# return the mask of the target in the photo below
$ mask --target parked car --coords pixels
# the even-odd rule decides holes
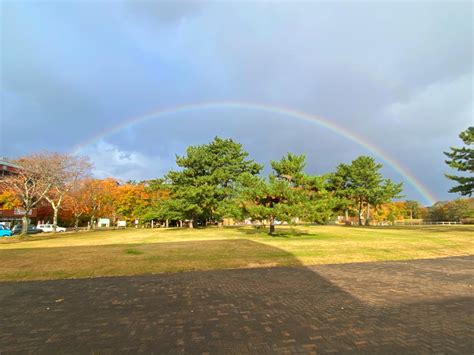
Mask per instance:
[[[5,226],[0,224],[0,237],[7,237],[12,236],[12,233],[9,228]]]
[[[52,232],[54,231],[53,224],[38,224],[37,228],[42,230],[44,232]],[[65,232],[66,230],[66,228],[57,226],[56,228],[56,232]]]
[[[27,234],[36,234],[44,232],[40,229],[33,225],[28,225],[27,232]],[[18,224],[13,227],[12,232],[13,235],[20,234],[21,234],[22,230],[22,225],[20,224]]]

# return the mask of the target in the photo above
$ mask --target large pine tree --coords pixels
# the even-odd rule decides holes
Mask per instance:
[[[346,202],[346,207],[353,206],[357,211],[359,225],[362,225],[363,210],[366,210],[365,219],[365,223],[368,225],[370,221],[370,209],[390,201],[394,198],[401,197],[402,183],[395,183],[388,179],[384,179],[380,171],[382,165],[375,162],[374,158],[367,156],[361,156],[352,161],[350,165],[341,164],[338,168],[334,179],[339,185],[333,183],[331,187],[342,189],[338,193],[343,199],[352,201],[352,204]]]
[[[305,165],[305,156],[288,153],[279,161],[271,161],[273,171],[267,179],[257,176],[246,175],[246,179],[242,181],[243,190],[241,194],[242,204],[245,213],[255,220],[267,220],[270,226],[269,234],[274,234],[276,221],[290,222],[294,219],[298,218],[308,222],[325,223],[330,216],[334,204],[334,200],[325,187],[325,178],[318,176],[309,176],[303,172]]]
[[[168,204],[169,212],[178,213],[191,222],[190,226],[195,225],[198,221],[204,224],[221,221],[223,218],[235,216],[241,210],[236,203],[236,185],[242,174],[257,175],[263,167],[248,158],[248,154],[243,148],[241,144],[235,142],[231,139],[222,139],[217,137],[208,144],[189,147],[185,156],[176,158],[177,165],[182,169],[178,171],[172,171],[167,174],[166,178],[170,185],[172,203]]]
[[[464,196],[471,196],[474,191],[474,149],[472,148],[474,144],[474,127],[470,127],[459,134],[459,136],[466,146],[461,148],[450,147],[451,152],[443,152],[449,159],[445,161],[450,167],[464,173],[471,174],[467,176],[463,176],[447,174],[445,176],[459,184],[450,189],[449,192],[454,193],[459,193]]]

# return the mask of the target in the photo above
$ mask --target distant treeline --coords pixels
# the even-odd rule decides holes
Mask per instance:
[[[98,218],[103,217],[110,218],[113,223],[119,220],[133,221],[138,220],[140,224],[185,225],[189,227],[219,225],[229,219],[236,221],[264,221],[273,233],[278,222],[289,222],[326,223],[339,217],[347,223],[370,224],[406,219],[458,220],[472,217],[472,201],[458,200],[445,204],[438,204],[427,210],[416,201],[392,202],[394,198],[401,198],[402,183],[395,183],[383,177],[380,171],[383,166],[368,156],[360,156],[349,164],[340,164],[335,171],[320,175],[310,175],[305,172],[306,159],[304,155],[287,154],[278,161],[270,161],[272,171],[266,178],[260,174],[264,166],[248,158],[248,153],[236,141],[216,137],[211,143],[188,147],[185,156],[177,156],[176,162],[179,169],[168,172],[164,177],[147,181],[122,183],[115,179],[93,179],[90,175],[92,166],[83,158],[53,153],[44,153],[24,157],[12,162],[18,167],[17,173],[6,177],[1,182],[3,191],[0,198],[3,208],[21,207],[26,211],[36,208],[38,219],[78,226],[88,224],[93,228]],[[26,213],[23,222],[28,222]]]

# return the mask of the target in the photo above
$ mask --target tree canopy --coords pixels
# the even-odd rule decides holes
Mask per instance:
[[[341,190],[336,193],[344,200],[351,201],[357,212],[359,225],[362,225],[363,211],[366,210],[365,219],[365,224],[369,225],[370,219],[370,207],[376,207],[395,198],[401,197],[402,183],[397,184],[388,179],[384,179],[380,171],[382,165],[375,162],[374,158],[367,156],[361,156],[352,161],[350,165],[342,164],[338,166],[336,173],[332,177],[332,185],[333,189],[339,188]],[[346,207],[350,204],[345,201],[344,206]]]
[[[311,222],[325,222],[330,215],[333,205],[333,201],[324,186],[324,178],[306,175],[303,171],[305,164],[305,155],[288,154],[279,161],[271,161],[273,171],[267,179],[257,176],[246,175],[242,182],[241,202],[245,213],[254,219],[268,221],[270,234],[275,233],[275,222],[291,222],[296,218]]]
[[[223,139],[216,137],[211,143],[197,146],[188,147],[185,157],[177,156],[176,161],[181,170],[169,172],[166,177],[170,184],[173,202],[168,204],[168,211],[180,214],[191,221],[191,226],[199,222],[205,224],[209,222],[220,221],[225,217],[231,217],[238,213],[238,207],[235,203],[237,190],[236,189],[237,184],[244,174],[257,175],[263,167],[249,159],[241,144],[235,142],[231,139]]]
[[[57,218],[76,226],[87,223],[94,229],[98,218],[109,218],[114,226],[118,220],[132,221],[139,220],[140,224],[181,225],[186,221],[190,227],[198,225],[219,224],[227,218],[242,221],[248,218],[270,226],[270,233],[274,233],[276,224],[297,222],[316,223],[325,223],[331,218],[344,212],[348,223],[350,217],[357,216],[361,225],[364,218],[366,225],[372,218],[376,221],[399,218],[403,214],[415,218],[419,215],[419,208],[415,202],[387,204],[394,198],[400,197],[402,186],[384,178],[380,172],[382,165],[375,162],[373,158],[365,156],[358,157],[349,164],[340,164],[332,174],[312,175],[305,172],[306,156],[288,153],[279,160],[270,162],[271,172],[267,177],[260,176],[262,165],[254,162],[240,144],[230,139],[215,138],[210,143],[188,147],[185,155],[176,157],[177,170],[171,171],[162,178],[144,181],[129,180],[125,182],[113,178],[97,179],[87,175],[91,164],[82,159],[60,154],[40,154],[23,157],[14,162],[19,167],[16,175],[7,176],[0,182],[4,188],[0,197],[0,204],[9,208],[24,207],[26,227],[28,212],[34,208],[38,211],[37,218],[53,218],[53,225],[57,224]],[[47,200],[50,206],[41,202]]]
[[[449,192],[454,193],[458,193],[464,196],[472,196],[474,189],[474,147],[473,149],[474,141],[474,126],[472,126],[459,134],[459,138],[463,141],[466,146],[459,148],[451,147],[449,152],[443,152],[449,159],[445,161],[448,166],[463,173],[467,173],[469,175],[457,175],[447,174],[445,176],[459,184],[450,189]]]

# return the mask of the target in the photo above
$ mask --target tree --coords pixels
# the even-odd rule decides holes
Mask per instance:
[[[461,172],[470,174],[470,176],[463,176],[447,174],[445,176],[459,184],[451,188],[448,192],[455,193],[459,193],[463,196],[472,196],[474,189],[474,150],[472,146],[474,145],[474,126],[472,126],[459,134],[459,136],[466,146],[461,148],[450,147],[451,152],[443,152],[449,159],[445,161],[448,166]]]
[[[86,201],[86,208],[89,219],[90,226],[93,230],[95,227],[96,218],[100,215],[113,215],[115,218],[115,213],[113,204],[114,196],[118,183],[117,181],[111,178],[100,180],[88,178],[84,183],[84,193]]]
[[[147,211],[147,209],[150,205],[150,196],[147,192],[143,183],[137,183],[128,183],[117,186],[114,195],[113,204],[115,213],[129,221],[142,217]]]
[[[296,155],[292,153],[288,153],[279,161],[272,161],[271,164],[275,177],[278,179],[287,181],[290,185],[295,186],[300,185],[306,176],[303,171],[306,165],[305,161],[306,159],[305,155]]]
[[[205,224],[209,222],[219,222],[225,217],[230,217],[235,210],[236,185],[243,174],[257,175],[263,167],[251,160],[247,159],[248,153],[244,151],[241,144],[235,142],[231,139],[223,139],[216,137],[211,143],[198,146],[192,146],[187,149],[186,156],[176,158],[176,163],[182,170],[168,172],[166,179],[171,188],[171,197],[174,201],[168,207],[180,209],[175,211],[190,221],[190,228],[199,221]]]
[[[324,179],[320,177],[314,177],[304,174],[305,159],[303,155],[299,156],[289,153],[279,161],[271,161],[273,171],[267,179],[246,174],[242,180],[241,203],[246,214],[250,215],[253,219],[269,221],[269,235],[274,234],[276,220],[290,222],[295,218],[300,218],[310,221],[324,222],[330,214],[332,206],[330,196],[324,188]]]
[[[402,183],[396,184],[389,179],[384,180],[379,170],[382,168],[382,164],[377,164],[372,157],[365,156],[361,156],[356,159],[347,167],[348,171],[347,190],[347,196],[352,200],[356,207],[358,214],[358,219],[359,225],[362,225],[362,218],[363,210],[366,210],[365,222],[367,226],[370,220],[370,207],[376,207],[393,199],[399,197],[402,190]]]
[[[11,190],[4,190],[0,195],[0,205],[2,208],[9,209],[13,209],[21,206],[21,203],[15,191]]]
[[[327,186],[328,191],[330,191],[335,198],[335,212],[340,212],[344,213],[345,224],[349,224],[349,211],[353,206],[353,202],[351,199],[351,195],[349,187],[349,166],[346,164],[339,164],[335,172],[328,175]]]
[[[445,202],[438,202],[433,206],[429,208],[428,216],[430,220],[435,221],[451,221],[472,220],[474,217],[474,199],[460,199],[462,198],[451,201]]]
[[[418,202],[418,201],[411,200],[407,200],[406,202],[405,200],[405,207],[409,217],[411,218],[409,219],[414,219],[420,218],[420,205]]]
[[[22,224],[22,235],[27,234],[27,229],[29,222],[29,215],[34,207],[43,199],[52,186],[54,173],[51,170],[51,165],[46,163],[49,159],[50,153],[42,153],[26,156],[12,161],[17,167],[15,173],[4,178],[0,182],[3,188],[12,192],[15,194],[17,202],[23,211]]]
[[[279,162],[272,161],[271,165],[278,179],[285,180],[290,184],[291,188],[295,190],[300,194],[297,214],[299,218],[312,222],[325,223],[331,215],[337,201],[330,193],[327,188],[327,176],[312,176],[307,174],[303,171],[306,165],[306,157],[303,155],[296,155],[288,152]]]
[[[155,179],[144,182],[145,190],[148,194],[149,198],[149,204],[146,208],[143,218],[146,222],[156,220],[165,222],[165,227],[169,227],[169,220],[182,220],[183,218],[179,212],[180,208],[168,205],[173,201],[170,198],[170,187],[164,179]]]
[[[447,203],[447,213],[446,220],[459,222],[466,218],[470,218],[474,217],[474,210],[470,207],[468,199],[463,199],[459,198],[459,199],[454,200]]]
[[[50,204],[53,210],[53,230],[56,232],[58,213],[63,203],[65,196],[70,190],[74,189],[77,184],[88,175],[92,166],[85,158],[68,155],[64,155],[56,153],[52,153],[47,156],[43,163],[48,165],[51,176],[51,184],[50,188],[44,197]]]
[[[74,223],[74,227],[77,232],[79,224],[79,218],[88,212],[87,204],[86,181],[85,179],[83,180],[79,180],[66,194],[64,199],[64,203],[63,212],[69,212],[72,216]]]
[[[378,222],[384,222],[388,221],[392,223],[398,220],[404,220],[407,215],[406,202],[396,201],[398,202],[390,202],[384,203],[376,207],[372,215],[372,219]]]
[[[153,209],[153,218],[160,220],[165,222],[165,227],[169,227],[169,221],[179,221],[179,225],[182,226],[183,220],[187,219],[187,209],[188,205],[184,203],[184,201],[180,199],[176,200],[176,199],[169,198],[164,200],[158,205]],[[189,227],[193,227],[191,222]]]

